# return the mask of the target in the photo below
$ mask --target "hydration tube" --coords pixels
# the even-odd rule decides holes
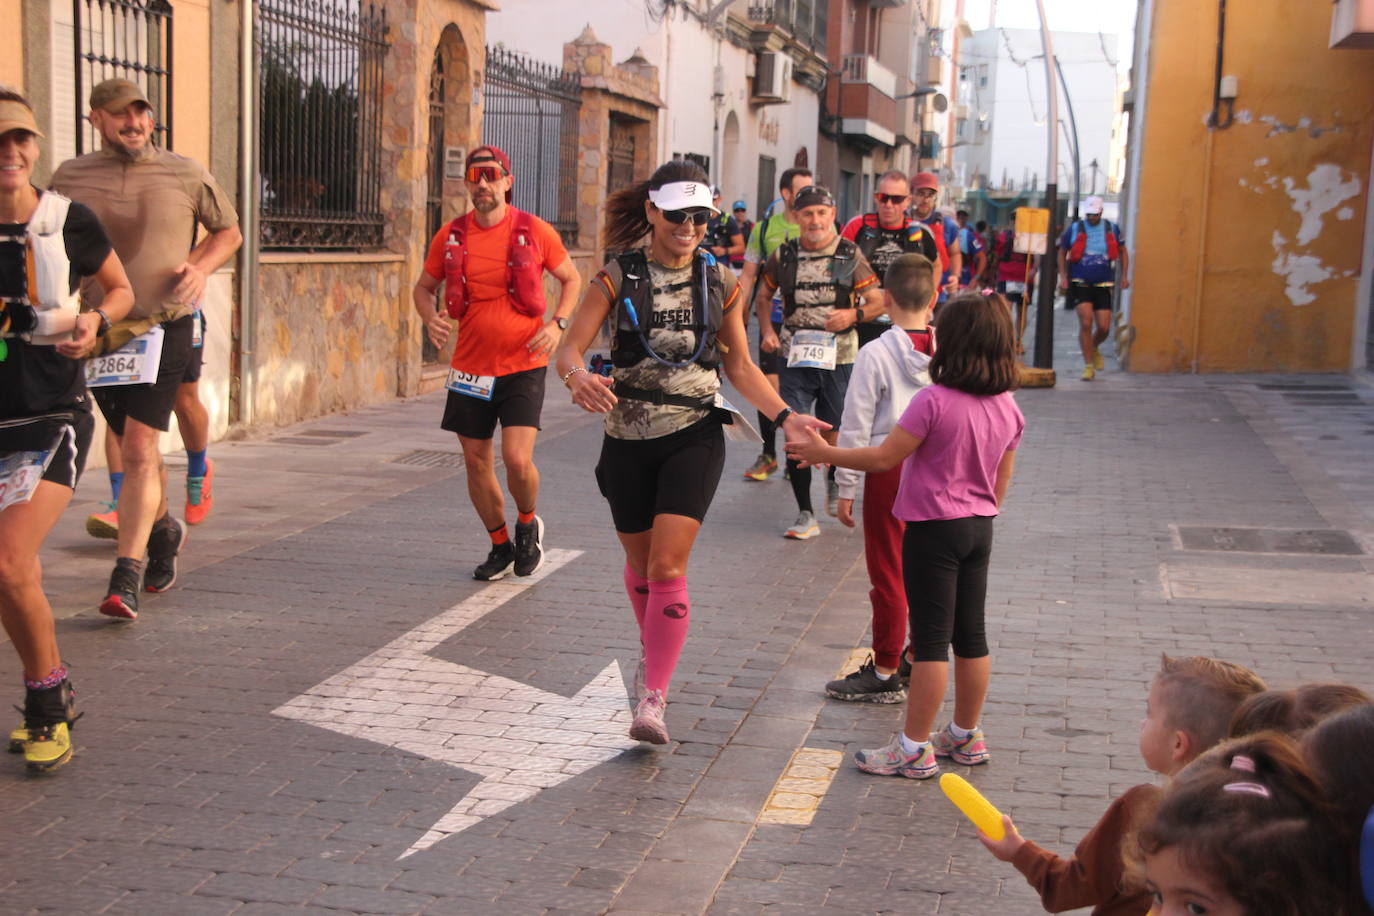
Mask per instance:
[[[706,269],[701,270],[701,295],[699,305],[694,309],[700,316],[697,345],[695,353],[685,361],[670,361],[659,355],[650,344],[645,331],[639,320],[637,312],[627,296],[623,299],[622,303],[635,327],[640,340],[650,357],[665,367],[676,369],[686,367],[696,362],[704,351],[706,340],[710,330],[706,322],[706,314],[709,290]],[[700,255],[706,262],[706,266],[713,267],[716,263],[714,256],[707,252],[701,251]]]

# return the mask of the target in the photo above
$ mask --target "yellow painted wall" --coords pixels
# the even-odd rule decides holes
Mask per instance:
[[[1204,122],[1211,109],[1218,4],[1196,0],[1155,0],[1134,237],[1128,240],[1133,258],[1131,320],[1136,336],[1129,355],[1130,370],[1149,372],[1331,371],[1349,368],[1374,127],[1374,51],[1328,50],[1330,6],[1278,0],[1228,4],[1224,71],[1240,79],[1233,126],[1209,131]]]
[[[8,24],[6,28],[0,30],[0,84],[18,88],[24,85],[23,31],[19,24],[23,22],[22,0],[0,0],[0,22]]]

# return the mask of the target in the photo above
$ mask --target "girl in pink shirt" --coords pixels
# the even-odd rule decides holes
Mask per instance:
[[[845,449],[830,446],[814,433],[806,443],[788,444],[788,454],[812,464],[831,464],[868,472],[883,472],[903,462],[902,479],[892,513],[906,523],[902,554],[914,659],[904,729],[888,747],[858,751],[855,763],[866,772],[923,779],[938,774],[937,755],[965,765],[983,764],[990,758],[979,723],[990,677],[990,660],[984,625],[984,607],[994,519],[1007,491],[1025,421],[1011,394],[1020,373],[1014,355],[1015,337],[1007,306],[1000,298],[969,293],[949,301],[940,312],[940,346],[930,364],[931,385],[917,393],[886,440],[874,447]],[[955,708],[952,722],[931,734],[944,698],[950,645],[955,655]]]

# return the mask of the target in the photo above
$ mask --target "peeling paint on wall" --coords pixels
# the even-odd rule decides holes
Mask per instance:
[[[1354,217],[1351,207],[1338,207],[1341,203],[1360,194],[1360,181],[1355,176],[1345,181],[1341,167],[1326,162],[1317,166],[1308,174],[1306,188],[1299,187],[1291,177],[1284,177],[1281,184],[1292,201],[1292,209],[1302,218],[1294,245],[1306,247],[1321,235],[1325,215],[1335,209],[1336,219],[1347,220]],[[1276,229],[1270,240],[1276,254],[1272,266],[1274,273],[1286,279],[1285,293],[1294,306],[1303,306],[1315,301],[1316,295],[1308,288],[1335,275],[1317,256],[1288,250],[1289,240]],[[1263,182],[1272,187],[1276,182],[1272,175]],[[1263,193],[1260,188],[1254,187],[1256,193]]]
[[[1293,200],[1293,208],[1302,218],[1302,224],[1297,236],[1297,243],[1305,246],[1321,234],[1323,216],[1346,200],[1357,196],[1360,192],[1360,179],[1352,177],[1349,181],[1342,181],[1342,171],[1338,165],[1326,163],[1317,166],[1308,174],[1308,189],[1297,188],[1291,178],[1283,178],[1284,189]]]

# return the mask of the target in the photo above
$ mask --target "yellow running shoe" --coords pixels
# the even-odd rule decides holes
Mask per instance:
[[[744,478],[757,481],[764,481],[777,469],[778,463],[775,457],[761,453],[755,461],[744,473]]]
[[[105,512],[90,515],[86,520],[86,529],[89,535],[96,538],[111,539],[117,538],[118,530],[118,523],[117,502],[110,501],[101,503],[106,508]]]
[[[69,727],[65,721],[27,729],[27,737],[23,744],[23,751],[28,769],[35,772],[46,772],[56,769],[71,759],[73,751]]]
[[[9,737],[8,752],[16,754],[24,752],[23,743],[28,740],[29,733],[26,726],[21,725],[9,732]]]
[[[1105,362],[1099,348],[1094,348],[1093,365],[1094,369],[1100,371],[1105,369]]]
[[[1092,364],[1085,365],[1082,373],[1081,380],[1086,381],[1092,381],[1095,376],[1095,370]]]

